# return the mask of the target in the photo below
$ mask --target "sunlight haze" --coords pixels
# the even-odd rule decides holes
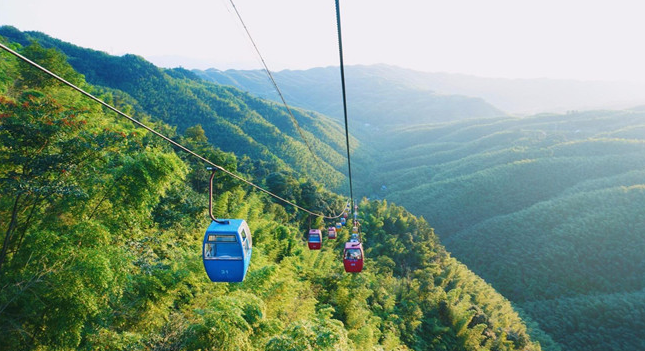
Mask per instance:
[[[384,63],[422,71],[460,73],[489,77],[645,81],[645,51],[640,43],[645,24],[641,19],[643,5],[638,1],[517,1],[505,0],[481,1],[411,1],[354,0],[341,2],[345,62],[350,65]],[[0,3],[0,24],[11,25],[23,31],[35,30],[78,45],[120,55],[126,53],[141,55],[156,64],[167,67],[182,66],[186,68],[251,69],[262,67],[229,1],[185,1],[181,3],[165,1],[130,1],[116,0],[109,3],[77,0],[48,1],[42,0],[5,0]],[[271,70],[298,69],[338,65],[334,1],[277,0],[273,1],[239,0],[235,3]]]

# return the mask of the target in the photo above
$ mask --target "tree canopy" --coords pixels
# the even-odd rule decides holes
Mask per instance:
[[[304,238],[309,218],[218,174],[215,207],[219,215],[247,219],[253,233],[254,253],[246,281],[236,284],[211,284],[203,270],[200,245],[208,220],[203,164],[78,95],[52,82],[22,76],[28,69],[3,53],[1,62],[13,76],[2,80],[0,115],[0,225],[3,245],[0,270],[0,327],[3,349],[78,350],[105,349],[299,350],[408,349],[439,350],[540,350],[539,344],[529,338],[526,326],[509,302],[445,251],[426,221],[384,201],[361,201],[359,212],[366,244],[366,269],[357,275],[345,274],[340,259],[341,245],[350,237],[347,228],[340,231],[337,241],[325,240],[322,251],[307,250]],[[297,201],[320,211],[344,207],[343,199],[313,180],[300,176],[284,163],[240,157],[214,147],[203,125],[187,125],[181,133],[160,121],[152,121],[135,96],[111,88],[90,86],[81,75],[72,75],[95,94],[153,125],[156,129],[214,159],[249,176],[267,174],[255,181],[286,191]],[[73,73],[62,54],[39,46],[12,44],[18,51],[31,51]]]

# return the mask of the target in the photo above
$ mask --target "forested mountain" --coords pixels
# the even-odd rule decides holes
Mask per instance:
[[[645,113],[641,110],[594,111],[565,114],[547,114],[524,118],[495,118],[402,128],[380,136],[383,158],[379,163],[389,166],[373,178],[373,194],[401,203],[411,211],[427,218],[450,251],[522,309],[567,350],[637,350],[645,348],[645,337],[641,331],[645,315],[645,214]]]
[[[534,79],[515,79],[487,78],[458,74],[421,72],[388,65],[346,66],[347,83],[349,91],[348,96],[352,104],[351,116],[367,121],[373,118],[377,121],[401,120],[409,124],[439,122],[465,118],[498,116],[502,114],[487,103],[507,113],[524,115],[545,112],[564,112],[574,110],[606,108],[627,108],[645,104],[645,83]],[[283,71],[273,74],[294,104],[333,116],[340,116],[342,111],[338,101],[338,68],[329,67],[298,71]],[[193,70],[196,74],[219,83],[234,86],[266,98],[278,99],[261,71],[246,71],[209,69],[205,71]]]
[[[540,345],[530,339],[526,326],[505,298],[446,252],[427,222],[388,202],[362,200],[359,210],[366,249],[366,268],[361,274],[344,274],[340,257],[340,246],[350,235],[344,228],[336,241],[326,240],[321,251],[308,251],[303,236],[309,222],[306,216],[218,174],[215,205],[216,216],[247,219],[253,233],[254,253],[246,280],[238,284],[213,284],[206,278],[200,257],[203,231],[210,221],[206,214],[208,174],[200,162],[110,112],[0,50],[0,225],[3,235],[0,256],[0,349],[11,350],[134,350],[370,350],[541,350]],[[93,85],[74,69],[73,46],[57,42],[70,56],[45,46],[53,39],[31,32],[42,44],[23,44],[0,37],[1,41],[84,89],[140,119],[201,154],[313,210],[327,212],[343,207],[345,200],[299,172],[294,163],[282,162],[278,151],[260,152],[261,147],[250,141],[240,146],[245,157],[218,149],[222,138],[256,138],[273,128],[244,129],[239,123],[264,125],[280,108],[232,89],[201,83],[184,70],[158,70],[136,57],[111,58],[104,54],[88,51],[88,57],[103,56],[96,67],[115,67],[113,71],[97,70],[94,79],[110,81],[110,73],[118,77],[108,86]],[[175,106],[183,98],[200,106],[191,112],[203,117],[185,120],[161,108]],[[312,130],[325,119],[308,112],[298,112],[298,118]],[[559,347],[532,323],[530,332],[549,350]],[[278,131],[271,140],[296,145],[287,125],[285,134]],[[226,127],[211,138],[203,121]],[[294,157],[305,157],[301,148],[291,151]],[[15,29],[2,29],[13,37],[19,36]],[[215,113],[212,104],[228,105]],[[146,112],[158,111],[165,122]],[[221,135],[232,130],[239,136]]]
[[[355,173],[363,192],[374,198],[387,198],[428,219],[451,252],[522,308],[568,350],[645,350],[645,339],[640,332],[645,315],[645,222],[643,211],[645,176],[645,113],[639,108],[620,111],[573,111],[588,106],[643,104],[644,90],[633,84],[537,80],[513,80],[478,78],[459,75],[422,73],[384,65],[348,67],[347,81],[355,86],[348,94],[351,118],[357,117],[372,124],[356,135],[370,152],[373,167]],[[339,117],[340,100],[332,87],[339,79],[334,68],[320,68],[304,71],[285,71],[274,74],[290,102]],[[232,85],[269,98],[275,98],[268,82],[261,71],[219,71],[213,69],[194,73],[222,84]],[[473,103],[462,96],[452,104],[444,104],[450,96],[439,96],[430,91],[480,97],[507,111],[520,112],[551,110],[570,111],[565,114],[541,114],[523,118],[508,117],[498,112],[487,113],[485,108],[474,109],[465,114],[455,113],[462,102]],[[463,117],[494,117],[469,119]]]
[[[263,100],[233,88],[207,83],[188,71],[181,69],[166,70],[158,68],[138,56],[128,55],[117,57],[69,44],[37,32],[21,32],[11,26],[0,27],[0,34],[24,46],[34,39],[46,48],[54,47],[66,54],[72,67],[85,76],[89,83],[122,91],[128,94],[136,100],[138,110],[152,115],[177,128],[181,134],[189,127],[198,124],[202,125],[207,137],[222,150],[236,153],[240,157],[245,155],[256,161],[287,165],[298,173],[303,173],[336,189],[340,188],[345,178],[342,173],[345,168],[344,147],[344,133],[338,124],[315,112],[293,109],[295,117],[304,131],[305,137],[319,157],[314,159],[284,108],[280,105]],[[357,158],[357,166],[361,166],[361,159]],[[356,147],[356,141],[352,139],[352,146]]]
[[[499,116],[505,114],[481,99],[456,95],[445,95],[411,84],[407,80],[394,79],[388,74],[389,66],[348,66],[345,70],[347,86],[348,112],[355,127],[361,129],[367,124],[373,126],[364,130],[369,131],[375,128],[388,128],[394,125],[404,125],[443,122],[469,118]],[[292,71],[288,70],[272,73],[289,103],[308,109],[314,110],[339,119],[343,116],[339,69],[335,66],[326,68],[316,68],[304,71]],[[205,71],[193,70],[197,75],[217,83],[234,86],[264,98],[280,101],[275,90],[263,70],[248,71],[230,70],[224,71],[210,69]]]
[[[248,216],[258,248],[247,283],[209,289],[199,263],[200,228],[206,224],[204,213],[206,172],[193,161],[105,113],[3,54],[0,69],[3,99],[2,130],[34,131],[8,117],[27,114],[37,119],[27,125],[57,141],[40,151],[26,138],[16,140],[3,133],[3,165],[29,161],[45,167],[40,175],[23,174],[12,168],[3,169],[1,224],[8,234],[7,261],[1,267],[0,315],[3,331],[11,331],[13,345],[44,343],[90,348],[113,339],[105,348],[225,348],[233,343],[249,349],[304,349],[318,343],[329,349],[366,349],[380,344],[384,349],[534,349],[521,321],[502,298],[446,252],[423,219],[427,219],[449,251],[519,307],[531,327],[529,333],[547,350],[645,350],[642,326],[645,316],[645,217],[645,111],[641,109],[542,114],[521,118],[509,117],[480,99],[435,94],[428,75],[386,66],[348,68],[350,119],[358,138],[352,139],[357,193],[400,203],[422,219],[386,202],[364,201],[360,208],[367,230],[368,263],[366,273],[356,277],[343,275],[338,258],[338,243],[332,242],[319,254],[312,254],[302,246],[307,219],[291,208],[284,208],[222,177],[217,205],[233,216]],[[291,105],[319,111],[293,110],[324,165],[318,168],[282,106],[251,96],[276,97],[263,71],[195,71],[159,69],[137,56],[115,57],[67,44],[40,33],[25,33],[3,26],[0,33],[25,47],[21,50],[54,66],[55,70],[137,116],[157,122],[157,126],[285,197],[328,213],[342,201],[315,180],[332,189],[345,189],[343,132],[336,120],[341,114],[338,71],[332,68],[277,72],[276,78]],[[62,292],[61,272],[91,269],[100,286],[78,277],[73,286],[92,286],[100,295],[85,292],[89,305]],[[87,258],[100,250],[97,261],[67,260],[62,253],[33,257],[34,248],[72,252],[75,244]],[[64,323],[52,328],[62,312],[44,311],[53,301],[69,303],[74,328]],[[30,39],[65,52],[66,56],[28,44]],[[100,233],[101,241],[88,245],[91,230]],[[55,330],[75,330],[73,338],[57,336]],[[202,81],[199,76],[251,92]],[[45,158],[29,158],[28,150],[40,152]],[[26,143],[20,154],[9,144]],[[156,188],[151,194],[140,194],[140,187]],[[84,157],[60,152],[68,147]],[[119,209],[121,203],[133,204],[134,209]],[[96,115],[108,120],[90,123]],[[88,184],[106,184],[95,190]]]

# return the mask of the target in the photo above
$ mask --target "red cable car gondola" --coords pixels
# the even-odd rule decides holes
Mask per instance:
[[[321,249],[322,239],[322,234],[320,230],[318,229],[310,229],[308,236],[308,246],[310,250],[319,250]]]
[[[344,268],[346,272],[356,273],[361,272],[363,268],[364,258],[364,254],[363,250],[362,243],[358,241],[351,241],[346,242],[343,257]]]
[[[337,235],[336,228],[334,227],[329,227],[328,230],[328,239],[336,239]]]

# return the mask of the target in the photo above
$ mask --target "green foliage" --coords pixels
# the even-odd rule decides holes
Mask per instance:
[[[254,251],[246,281],[236,284],[212,284],[204,274],[200,253],[203,230],[208,223],[204,178],[209,175],[198,162],[86,103],[80,95],[66,94],[65,88],[43,81],[40,89],[3,88],[0,124],[1,175],[0,224],[4,246],[0,274],[0,330],[3,336],[2,349],[49,350],[69,349],[244,350],[364,350],[368,349],[481,350],[539,350],[540,346],[529,340],[524,324],[505,299],[446,253],[426,221],[386,202],[364,201],[360,208],[367,258],[363,274],[345,274],[339,256],[349,231],[343,228],[335,241],[325,240],[323,251],[308,251],[303,236],[310,219],[293,209],[287,209],[218,175],[214,208],[219,216],[245,218],[253,231]],[[263,181],[301,203],[324,212],[344,206],[342,199],[311,180],[296,177],[287,170],[276,169]],[[251,174],[260,173],[259,166],[209,145],[206,131],[197,125],[186,128],[186,134],[177,137],[169,127],[158,123],[155,127],[234,169],[243,168]],[[137,111],[120,92],[98,90],[127,110]],[[25,70],[12,59],[10,71],[21,75]],[[312,219],[312,226],[324,226],[320,219]],[[176,71],[174,77],[187,75]]]
[[[348,342],[347,333],[340,321],[323,318],[319,320],[300,322],[295,322],[284,330],[283,333],[272,338],[267,342],[265,350],[272,351],[291,350],[295,351],[306,350],[350,350]]]
[[[16,33],[9,27],[0,27],[0,34],[36,41],[50,52],[61,51],[68,55],[71,66],[84,75],[89,83],[122,91],[134,98],[142,111],[177,128],[181,134],[188,128],[201,125],[205,135],[212,144],[221,150],[276,164],[283,169],[298,171],[334,189],[340,188],[344,179],[344,134],[341,128],[327,117],[294,108],[294,115],[304,130],[304,134],[318,156],[316,161],[299,135],[284,108],[277,104],[261,100],[239,90],[209,83],[182,69],[164,70],[156,67],[142,58],[134,55],[115,57],[104,53],[78,47],[36,32]],[[57,71],[60,65],[54,61],[52,70]],[[38,74],[33,74],[40,79],[46,79]]]
[[[259,320],[263,317],[263,311],[262,301],[254,295],[246,294],[238,294],[234,297],[224,296],[218,297],[210,301],[205,309],[196,311],[197,322],[192,324],[188,332],[189,340],[186,345],[190,349],[219,350],[248,350],[252,349],[250,337],[254,328],[257,328]]]
[[[644,113],[635,111],[594,111],[561,115],[547,114],[523,118],[504,117],[405,127],[379,135],[384,152],[381,162],[389,167],[377,176],[363,179],[372,182],[371,193],[402,204],[415,213],[424,215],[433,225],[443,242],[453,254],[520,307],[533,321],[532,335],[547,349],[587,350],[596,349],[610,350],[641,349],[643,337],[624,338],[623,335],[638,335],[639,326],[630,314],[609,317],[609,307],[603,304],[611,298],[643,290],[645,266],[642,255],[644,222],[642,212],[645,157]],[[594,311],[604,311],[593,322],[585,320]],[[560,317],[555,317],[544,308],[556,306]],[[602,328],[594,323],[599,319],[605,321]],[[570,326],[568,320],[575,320],[576,324]]]
[[[75,85],[79,84],[83,81],[80,75],[69,66],[65,57],[61,55],[54,49],[43,49],[39,44],[35,43],[28,46],[23,50],[22,54],[41,66],[46,67],[53,72],[57,72],[57,75],[70,82]],[[43,75],[41,71],[24,62],[20,62],[21,78],[17,80],[16,84],[34,89],[42,89],[51,86],[62,84],[49,75]]]

